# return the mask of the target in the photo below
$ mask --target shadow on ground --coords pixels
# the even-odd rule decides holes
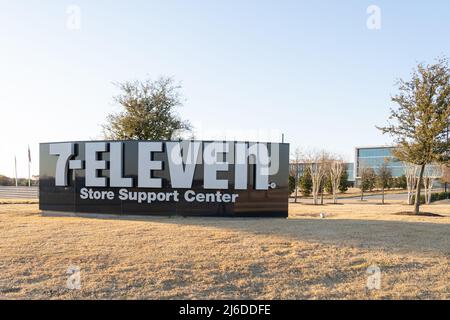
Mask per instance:
[[[439,223],[373,220],[335,219],[318,219],[302,218],[288,219],[272,218],[268,219],[262,218],[227,218],[181,217],[177,216],[171,217],[148,217],[126,216],[116,217],[97,215],[93,217],[83,217],[87,219],[114,219],[176,225],[180,227],[187,226],[193,226],[205,228],[213,228],[232,231],[249,233],[264,236],[264,235],[277,236],[294,240],[325,243],[334,245],[387,250],[413,251],[421,253],[438,253],[450,256],[450,224]]]

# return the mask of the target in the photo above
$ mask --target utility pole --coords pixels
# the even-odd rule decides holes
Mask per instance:
[[[31,158],[30,148],[28,144],[28,187],[31,187]]]
[[[295,163],[296,167],[296,171],[295,184],[295,203],[297,203],[298,191],[298,185],[299,169],[299,165],[297,160]]]
[[[14,156],[15,170],[15,186],[18,187],[18,183],[17,172],[17,161],[16,156]]]
[[[448,122],[447,127],[446,137],[447,139],[447,145],[449,142],[449,136],[450,126],[450,122],[448,118],[447,124]],[[448,188],[448,182],[446,181],[444,185],[444,191],[447,192]]]

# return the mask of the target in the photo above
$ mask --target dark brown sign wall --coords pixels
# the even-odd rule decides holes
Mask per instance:
[[[168,146],[177,147],[178,141],[85,141],[81,142],[53,143],[40,143],[40,209],[44,211],[60,211],[65,212],[146,215],[218,216],[235,217],[288,217],[288,184],[289,144],[259,143],[225,142],[200,141],[182,142],[189,146],[191,152],[198,151],[198,163],[190,167],[184,163],[175,163],[168,154]],[[250,150],[266,150],[271,163],[277,163],[277,170],[268,170],[267,178],[257,173],[259,169],[258,165],[251,162],[237,169],[238,148]],[[214,163],[205,161],[210,151],[218,160]],[[210,146],[214,143],[218,146],[228,145],[227,149],[216,150]],[[187,151],[184,147],[179,147],[181,157]],[[141,187],[148,184],[156,185],[152,187]],[[176,173],[184,176],[173,178]],[[192,171],[192,180],[189,174],[189,167]],[[219,189],[210,187],[219,184]],[[246,180],[240,173],[247,174]],[[195,143],[200,150],[194,148]]]

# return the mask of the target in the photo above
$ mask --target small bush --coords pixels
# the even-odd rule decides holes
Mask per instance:
[[[294,176],[289,176],[289,194],[291,194],[295,191],[296,185],[296,180]]]

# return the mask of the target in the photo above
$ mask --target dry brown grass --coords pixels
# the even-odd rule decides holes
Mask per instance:
[[[292,219],[145,218],[141,220],[131,219],[101,219],[58,217],[44,217],[39,214],[36,205],[0,205],[0,298],[43,299],[101,298],[108,299],[214,298],[285,299],[379,299],[388,298],[449,299],[450,225],[450,206],[446,204],[432,206],[433,211],[448,216],[443,218],[395,216],[387,212],[402,211],[402,205],[363,205],[354,203],[342,206],[326,206],[320,207],[291,205]],[[382,290],[367,291],[365,287],[367,278],[366,269],[376,263],[382,270]],[[66,269],[73,264],[81,268],[81,290],[66,290]],[[321,211],[331,215],[324,219],[316,218]]]
[[[39,204],[39,200],[37,199],[0,199],[0,205],[9,204]]]
[[[386,201],[386,205],[382,205],[379,200],[372,200],[362,202],[358,200],[345,200],[339,200],[337,205],[329,204],[318,206],[298,204],[290,203],[290,218],[303,218],[316,217],[321,213],[326,213],[330,219],[372,220],[393,221],[416,222],[423,222],[445,224],[450,224],[450,203],[446,200],[428,205],[422,205],[420,208],[422,212],[429,212],[444,216],[441,218],[434,218],[419,216],[402,216],[397,213],[412,211],[413,207],[405,204],[404,201],[392,200]]]

